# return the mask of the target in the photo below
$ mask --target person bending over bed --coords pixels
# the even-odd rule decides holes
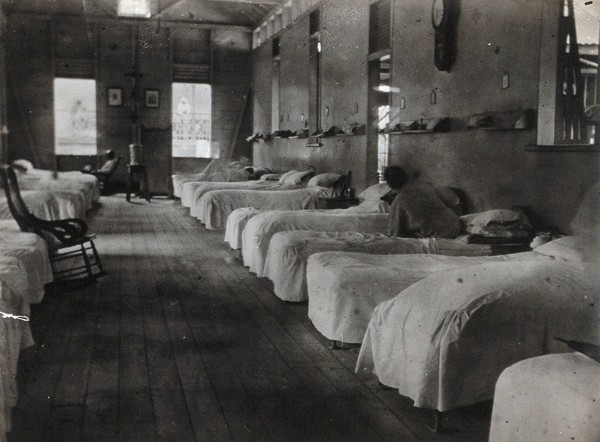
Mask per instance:
[[[454,238],[460,233],[461,225],[457,212],[460,206],[460,199],[451,189],[438,187],[426,182],[422,182],[415,177],[410,178],[404,169],[398,166],[388,166],[384,172],[384,179],[397,194],[391,205],[389,217],[389,236],[422,238],[423,237]]]

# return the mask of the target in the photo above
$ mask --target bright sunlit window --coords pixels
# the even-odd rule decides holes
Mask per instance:
[[[97,151],[96,106],[96,80],[85,79],[55,78],[54,83],[54,108],[55,130],[55,154],[60,155],[95,155]]]
[[[211,149],[211,86],[207,84],[185,83],[173,83],[172,95],[173,99],[172,112],[172,135],[173,157],[216,158],[220,155],[217,149]]]
[[[151,15],[150,5],[149,0],[119,0],[117,14],[124,17],[142,17],[149,18]]]

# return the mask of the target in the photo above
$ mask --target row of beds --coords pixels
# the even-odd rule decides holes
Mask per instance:
[[[339,195],[340,175],[290,171],[279,178],[268,176],[255,182],[225,183],[184,180],[176,191],[183,205],[210,230],[225,230],[225,240],[233,250],[239,250],[249,271],[273,281],[275,295],[286,302],[308,301],[308,315],[316,329],[332,342],[361,344],[356,371],[374,373],[381,383],[412,399],[415,406],[442,412],[495,398],[490,440],[529,440],[568,436],[565,440],[600,440],[600,364],[554,338],[593,343],[600,343],[599,295],[590,245],[598,242],[600,187],[597,183],[586,194],[571,225],[574,235],[560,237],[530,251],[495,255],[497,247],[489,244],[472,244],[470,239],[498,235],[498,225],[520,230],[528,228],[528,221],[519,211],[493,210],[461,217],[466,234],[456,239],[387,237],[389,206],[381,200],[391,190],[384,184],[373,186],[361,193],[359,206],[336,210],[317,210],[319,198]]]
[[[6,440],[6,434],[11,430],[11,410],[17,400],[17,391],[16,380],[18,359],[21,350],[33,345],[29,319],[31,305],[41,302],[44,296],[45,286],[53,281],[53,270],[50,262],[47,243],[43,238],[33,233],[22,232],[11,214],[8,202],[2,189],[0,199],[0,441]],[[19,167],[18,179],[21,195],[33,215],[46,220],[55,220],[69,218],[85,219],[86,213],[100,199],[100,184],[96,177],[75,172],[60,172],[56,174],[51,171],[35,169],[27,161],[24,168]]]

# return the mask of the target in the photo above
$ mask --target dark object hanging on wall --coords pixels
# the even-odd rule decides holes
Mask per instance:
[[[434,30],[434,63],[438,70],[443,71],[450,72],[455,62],[457,49],[457,27],[460,9],[459,0],[435,0],[432,7],[432,23]]]

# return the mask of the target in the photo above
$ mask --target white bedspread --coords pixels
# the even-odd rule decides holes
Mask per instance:
[[[299,185],[285,184],[280,184],[276,181],[250,180],[252,181],[224,182],[199,182],[195,181],[185,183],[182,188],[181,198],[181,202],[184,207],[190,207],[192,216],[195,216],[197,209],[196,207],[201,197],[206,193],[212,190],[243,189],[254,190],[287,190],[299,188]]]
[[[595,442],[600,440],[600,363],[580,353],[566,353],[540,356],[516,363],[502,372],[495,388],[494,403],[489,442],[520,441],[524,442],[537,441],[565,441]]]
[[[93,202],[98,202],[100,199],[100,182],[94,175],[88,174],[84,174],[78,171],[69,171],[57,172],[56,177],[53,171],[38,169],[31,169],[24,175],[30,178],[36,177],[36,178],[50,181],[51,180],[68,181],[66,182],[76,183],[85,187],[87,193],[90,195]],[[21,177],[19,177],[19,184],[21,181]]]
[[[366,332],[357,364],[357,371],[373,371],[383,384],[398,389],[399,393],[414,400],[415,406],[436,409],[442,411],[492,398],[496,381],[503,370],[518,361],[543,354],[565,351],[565,345],[553,340],[555,336],[588,342],[598,342],[600,332],[598,308],[600,297],[584,272],[582,264],[539,255],[536,259],[490,263],[437,273],[412,285],[390,300],[383,302],[376,307]],[[530,252],[533,259],[537,252]]]
[[[40,302],[44,294],[44,286],[53,279],[49,256],[46,242],[37,234],[22,232],[14,220],[4,220],[0,222],[0,255],[14,258],[20,261],[21,265],[27,276],[29,286],[27,302],[31,304]]]
[[[450,256],[434,254],[437,241],[447,242],[452,240],[405,239],[403,254],[387,255],[376,255],[347,252],[327,252],[315,254],[309,257],[307,264],[307,286],[309,302],[308,315],[317,330],[328,339],[348,343],[361,343],[375,307],[382,302],[393,298],[401,291],[418,281],[435,273],[490,262],[496,262],[514,259],[531,259],[530,254],[521,254],[494,256]]]
[[[17,396],[17,387],[16,382],[18,357],[21,349],[33,345],[33,341],[28,322],[7,318],[0,317],[0,439],[4,437],[6,432],[10,431],[11,425],[10,419],[12,407],[16,404]],[[16,258],[0,255],[0,311],[11,314],[29,316],[30,312],[29,304],[27,300],[29,296],[29,288],[27,274],[20,261]]]
[[[370,254],[400,254],[433,253],[456,256],[475,256],[492,255],[491,246],[467,244],[459,240],[451,240],[419,239],[392,237],[379,233],[341,232],[289,231],[277,232],[270,240],[264,269],[264,276],[268,277],[274,284],[274,293],[280,298],[286,301],[302,302],[308,300],[308,295],[306,279],[306,267],[308,257],[315,253],[332,251],[365,253]]]
[[[258,214],[266,211],[265,209],[247,208],[241,208],[233,211],[227,219],[224,241],[228,243],[231,249],[236,250],[241,249],[242,245],[242,234],[245,227],[249,220]]]
[[[221,230],[225,228],[227,218],[234,209],[245,207],[251,207],[270,210],[296,210],[313,209],[318,206],[318,197],[327,195],[328,190],[320,187],[310,187],[296,190],[265,191],[249,190],[219,190],[211,191],[202,196],[199,200],[197,218],[204,223],[207,229],[216,230]]]
[[[69,218],[76,218],[85,219],[86,205],[83,195],[77,191],[52,191],[32,190],[20,192],[24,201],[32,213],[39,218],[47,220],[55,220]],[[4,220],[13,219],[5,196],[3,194],[0,198],[0,220]]]
[[[60,191],[77,192],[81,194],[85,203],[86,210],[93,208],[93,203],[97,201],[95,197],[95,187],[91,182],[79,181],[67,178],[58,178],[54,179],[51,177],[24,174],[18,175],[19,187],[21,191],[28,190],[55,191]]]
[[[388,213],[360,213],[352,212],[347,209],[339,209],[337,210],[314,210],[297,212],[289,211],[275,211],[258,214],[249,220],[242,234],[242,253],[245,266],[260,277],[265,276],[265,264],[270,240],[277,232],[297,230],[309,230],[335,232],[354,231],[366,233],[386,233],[388,226]]]

